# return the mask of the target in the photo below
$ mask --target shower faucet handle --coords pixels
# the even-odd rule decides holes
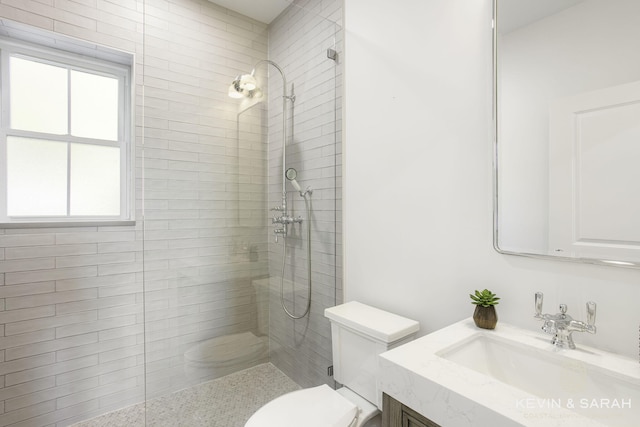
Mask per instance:
[[[281,235],[286,237],[287,233],[287,232],[286,228],[276,228],[278,229],[274,229],[273,231],[275,235],[275,243],[278,243],[278,236]]]
[[[278,206],[271,208],[270,211],[283,211],[286,209],[282,206]]]

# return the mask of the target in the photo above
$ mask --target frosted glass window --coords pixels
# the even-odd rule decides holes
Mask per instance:
[[[62,142],[16,137],[7,137],[7,212],[9,216],[33,216],[66,215],[67,205],[67,143]]]
[[[10,105],[10,127],[16,129],[55,134],[68,134],[68,73],[67,69],[38,62],[10,56],[10,83],[9,87]]]
[[[116,141],[118,137],[118,114],[119,110],[118,97],[119,81],[115,78],[71,70],[71,134],[75,136]]]
[[[133,56],[88,43],[86,47],[97,53],[97,59],[72,52],[63,52],[48,46],[36,46],[15,40],[8,42],[0,37],[0,109],[8,120],[0,120],[0,224],[71,224],[96,221],[108,223],[133,220],[134,214],[134,171],[132,145],[132,98],[130,90],[135,84],[126,84],[132,79],[130,66],[133,62]],[[56,40],[65,38],[52,33],[51,37]],[[108,58],[120,58],[117,63]]]
[[[120,214],[120,148],[112,147],[81,144],[71,144],[70,203],[70,215],[89,216],[101,215],[106,216]]]

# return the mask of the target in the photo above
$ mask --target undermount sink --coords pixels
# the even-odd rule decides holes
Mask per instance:
[[[503,339],[498,336],[478,333],[447,349],[440,351],[437,355],[539,397],[531,402],[521,402],[521,405],[536,406],[563,407],[604,422],[615,422],[615,427],[624,425],[623,418],[633,413],[635,426],[640,418],[639,410],[633,411],[633,402],[640,405],[640,384],[629,377],[566,356],[558,351],[550,351]]]
[[[495,330],[483,330],[476,328],[471,319],[467,319],[381,355],[381,367],[380,386],[383,391],[442,425],[449,426],[605,426],[618,427],[637,426],[640,418],[640,365],[634,360],[584,346],[574,349],[558,349],[550,343],[547,335],[514,327],[501,322]]]

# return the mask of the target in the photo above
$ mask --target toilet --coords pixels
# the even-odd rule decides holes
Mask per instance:
[[[326,309],[324,314],[331,322],[333,364],[335,380],[344,386],[335,390],[326,385],[295,391],[281,396],[266,404],[251,416],[244,427],[377,427],[381,425],[382,393],[377,387],[378,367],[378,354],[413,340],[418,332],[419,326],[418,322],[354,301]]]
[[[185,376],[194,380],[212,380],[268,361],[269,355],[269,309],[268,305],[269,291],[269,278],[253,280],[251,283],[254,290],[256,303],[256,328],[252,331],[247,331],[214,337],[197,343],[188,348],[183,354]]]

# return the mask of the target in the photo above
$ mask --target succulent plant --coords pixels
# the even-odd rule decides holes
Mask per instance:
[[[488,307],[497,305],[500,298],[486,288],[482,291],[475,290],[475,294],[468,294],[472,300],[472,304],[478,305],[484,307]]]

